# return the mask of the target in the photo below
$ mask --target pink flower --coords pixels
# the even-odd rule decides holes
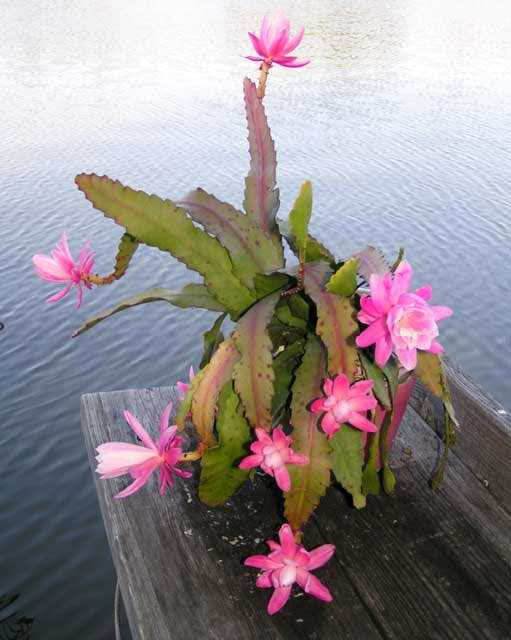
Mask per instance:
[[[175,382],[179,392],[179,397],[180,401],[183,401],[186,394],[191,383],[195,376],[193,366],[190,366],[189,373],[189,382],[185,383],[180,381]]]
[[[264,62],[270,66],[273,63],[288,67],[303,67],[311,61],[298,62],[296,57],[287,55],[295,49],[300,43],[303,37],[304,32],[304,28],[300,27],[294,37],[290,37],[290,25],[289,21],[281,10],[271,17],[264,16],[261,25],[261,30],[259,38],[253,33],[248,33],[258,57],[252,56],[246,56],[249,60]]]
[[[332,596],[329,590],[310,572],[326,563],[331,557],[335,550],[335,546],[331,544],[323,545],[309,552],[300,544],[295,543],[290,524],[284,524],[279,531],[280,545],[272,540],[266,541],[271,551],[268,556],[256,555],[247,558],[244,563],[247,566],[263,569],[263,573],[257,579],[255,586],[275,589],[269,602],[267,610],[271,616],[281,609],[289,599],[293,583],[297,582],[304,591],[325,602],[332,602]]]
[[[160,467],[160,494],[164,494],[168,485],[172,487],[174,483],[173,474],[186,478],[193,475],[176,467],[182,453],[180,446],[183,438],[176,436],[177,426],[168,426],[172,403],[170,403],[162,415],[160,423],[160,436],[156,444],[143,427],[131,413],[124,411],[124,416],[129,425],[140,439],[145,446],[135,444],[119,442],[111,442],[103,444],[97,447],[98,456],[96,458],[98,462],[96,472],[102,474],[101,479],[113,478],[129,472],[135,481],[122,491],[115,495],[115,498],[124,498],[134,493],[146,483],[153,472]]]
[[[244,458],[239,464],[239,468],[243,469],[247,469],[259,466],[266,473],[274,477],[280,489],[285,492],[290,490],[291,486],[291,479],[286,464],[305,465],[309,463],[308,457],[293,452],[290,446],[292,438],[285,435],[283,431],[279,428],[274,429],[271,436],[264,429],[258,428],[255,430],[258,441],[251,444],[250,448],[254,455],[250,455]]]
[[[348,378],[341,372],[334,380],[328,379],[324,382],[323,389],[327,397],[315,400],[311,406],[311,412],[326,412],[322,419],[321,427],[330,439],[341,427],[342,423],[348,423],[360,430],[370,432],[375,432],[379,429],[363,415],[367,411],[377,406],[377,398],[367,395],[373,387],[373,380],[363,380],[350,385]]]
[[[95,252],[89,252],[89,241],[85,244],[80,253],[78,263],[75,262],[70,253],[65,232],[63,232],[61,240],[57,245],[56,249],[51,251],[51,257],[43,254],[35,254],[32,259],[35,266],[35,273],[41,278],[53,282],[66,283],[66,287],[55,295],[47,299],[47,302],[55,302],[60,300],[68,294],[73,285],[76,285],[78,292],[78,300],[77,307],[80,307],[82,301],[83,293],[81,286],[83,284],[91,290],[92,286],[86,278],[93,268]]]
[[[431,288],[428,284],[412,293],[408,293],[412,278],[413,270],[407,261],[403,260],[395,271],[394,278],[391,274],[379,275],[373,274],[370,278],[370,296],[361,296],[361,310],[357,316],[359,321],[369,325],[356,339],[356,345],[363,348],[376,343],[375,360],[379,366],[385,365],[394,350],[402,366],[409,371],[415,369],[417,358],[417,349],[437,354],[442,352],[443,348],[435,339],[439,334],[437,322],[452,315],[452,310],[444,306],[430,306],[427,301],[431,298]]]

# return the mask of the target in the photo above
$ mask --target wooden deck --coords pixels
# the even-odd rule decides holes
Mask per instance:
[[[308,548],[328,542],[336,544],[337,552],[329,563],[315,572],[333,592],[334,602],[328,605],[297,591],[283,610],[271,618],[265,610],[271,590],[255,588],[256,570],[242,566],[242,558],[255,553],[266,553],[265,539],[273,537],[282,522],[270,486],[259,476],[256,483],[242,488],[225,507],[211,509],[197,501],[194,479],[184,481],[161,498],[154,483],[126,500],[115,500],[111,497],[126,484],[126,480],[96,481],[103,517],[134,640],[265,640],[302,639],[329,640],[511,639],[511,423],[507,414],[456,368],[448,368],[454,402],[461,425],[458,444],[451,455],[443,487],[435,493],[427,485],[440,451],[435,403],[418,384],[403,423],[393,457],[398,480],[396,497],[369,497],[366,510],[352,510],[337,491],[331,489],[305,530],[304,541]],[[82,424],[91,465],[95,467],[94,448],[102,442],[114,440],[128,441],[131,435],[121,413],[125,408],[156,429],[163,407],[176,393],[171,387],[84,395],[82,399]]]

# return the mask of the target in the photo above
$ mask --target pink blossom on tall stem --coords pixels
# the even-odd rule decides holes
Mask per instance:
[[[243,564],[247,566],[263,569],[263,573],[257,579],[256,586],[266,588],[275,588],[266,610],[272,616],[284,606],[290,597],[292,586],[295,582],[307,593],[326,602],[332,602],[332,596],[329,590],[310,572],[326,563],[331,557],[335,551],[335,546],[331,544],[323,545],[309,552],[302,545],[295,542],[292,530],[289,524],[284,524],[279,531],[280,544],[271,540],[267,541],[270,551],[269,556],[257,555],[248,557]]]
[[[181,470],[176,466],[182,454],[180,446],[182,438],[176,435],[177,431],[177,425],[168,426],[169,419],[173,403],[169,403],[163,412],[160,423],[160,435],[156,444],[141,424],[130,412],[124,410],[124,416],[129,425],[140,439],[144,446],[135,444],[119,442],[111,442],[100,445],[96,448],[99,455],[95,458],[98,462],[96,472],[102,474],[101,479],[113,478],[128,473],[134,478],[134,482],[113,497],[117,498],[123,498],[132,494],[142,487],[156,469],[160,467],[160,480],[159,484],[160,494],[164,494],[167,487],[174,484],[173,474],[186,478],[190,477],[192,473]]]
[[[81,305],[83,295],[82,284],[91,290],[92,286],[87,277],[93,268],[95,252],[89,250],[89,241],[85,244],[81,251],[77,262],[72,258],[67,241],[66,233],[62,232],[61,240],[51,252],[51,256],[40,254],[34,255],[32,259],[35,266],[35,272],[40,278],[52,282],[66,284],[65,288],[55,295],[47,299],[47,302],[57,302],[66,296],[73,286],[77,286],[78,294],[77,308]]]
[[[286,464],[305,465],[309,463],[309,459],[307,456],[295,453],[291,448],[292,438],[288,436],[279,428],[274,429],[271,435],[267,433],[264,429],[258,428],[255,429],[257,441],[251,444],[250,448],[253,454],[246,457],[239,463],[239,468],[243,469],[247,469],[260,466],[263,471],[273,477],[281,490],[285,492],[290,490],[291,486],[291,480]]]
[[[190,366],[189,373],[189,381],[190,382],[186,383],[179,381],[175,382],[179,392],[179,400],[183,401],[189,387],[195,376],[193,366]]]
[[[374,384],[374,380],[363,380],[350,385],[348,378],[342,372],[333,379],[326,379],[322,387],[327,397],[315,400],[309,409],[314,413],[325,412],[321,422],[321,427],[329,439],[340,429],[343,423],[347,423],[360,430],[368,432],[375,432],[379,429],[363,415],[369,410],[376,407],[377,401],[375,397],[368,395]]]
[[[294,36],[290,38],[290,25],[289,21],[281,10],[272,16],[263,18],[259,37],[252,33],[248,34],[251,40],[257,56],[246,56],[247,59],[264,63],[270,67],[273,63],[288,67],[303,67],[311,61],[298,62],[296,57],[287,55],[299,45],[303,37],[304,32],[304,28],[300,27]]]
[[[380,275],[373,274],[370,278],[370,296],[361,296],[361,310],[357,315],[359,322],[370,325],[356,339],[357,347],[366,347],[375,344],[375,362],[381,366],[385,365],[393,350],[403,368],[409,371],[416,367],[417,359],[417,349],[437,354],[443,352],[443,347],[435,339],[439,334],[437,322],[452,315],[452,310],[445,306],[430,306],[428,302],[432,293],[430,285],[426,285],[412,293],[408,292],[414,272],[408,261],[403,260],[396,270],[394,276],[390,274]]]

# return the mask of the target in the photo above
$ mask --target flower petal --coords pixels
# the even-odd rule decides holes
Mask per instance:
[[[129,425],[137,435],[140,439],[147,447],[156,451],[157,447],[149,435],[144,428],[136,418],[128,411],[124,411],[123,414],[125,418]]]
[[[297,581],[306,593],[326,602],[331,602],[333,599],[329,590],[313,575],[302,569],[297,570]]]
[[[337,400],[342,400],[346,399],[348,391],[350,384],[348,379],[344,373],[340,373],[335,377],[333,387],[333,394]]]
[[[389,334],[388,334],[378,339],[376,343],[375,355],[375,359],[376,363],[380,366],[384,366],[387,362],[392,352],[392,341]]]
[[[438,322],[443,319],[451,316],[453,312],[452,309],[446,306],[431,306],[430,309],[432,311],[435,322]]]
[[[407,260],[402,260],[399,264],[394,274],[392,285],[390,289],[390,301],[392,304],[396,304],[400,296],[408,291],[413,275],[413,270]]]
[[[69,283],[65,288],[58,293],[51,297],[46,300],[46,302],[50,303],[59,301],[60,300],[66,296],[69,292],[73,284],[74,283]]]
[[[273,469],[274,474],[273,474],[277,484],[282,491],[285,492],[289,491],[291,488],[291,479],[288,471],[285,465],[281,465],[283,466]]]
[[[325,544],[309,552],[309,560],[306,567],[308,571],[315,569],[325,564],[331,558],[335,551],[335,546],[331,544]]]
[[[265,570],[279,569],[282,566],[268,557],[263,555],[254,555],[245,559],[244,565],[247,566],[258,568]]]
[[[353,398],[359,396],[365,395],[373,388],[374,382],[373,380],[361,380],[351,385],[348,394],[348,398]]]
[[[295,542],[293,533],[290,525],[286,523],[287,524],[282,525],[278,533],[281,546],[281,551],[284,556],[291,558],[294,556],[297,546]]]
[[[378,427],[362,415],[354,411],[349,414],[348,419],[348,423],[360,430],[368,432],[378,432]]]
[[[336,421],[331,411],[328,411],[323,417],[321,421],[321,426],[322,430],[326,433],[329,438],[333,436],[339,429],[341,425]]]
[[[358,396],[350,399],[349,404],[351,409],[356,412],[366,411],[375,408],[377,404],[376,398],[372,396]]]
[[[309,464],[310,461],[307,455],[298,454],[293,451],[291,451],[288,463],[297,465],[301,465],[301,466]]]
[[[290,596],[291,590],[291,586],[287,587],[279,587],[275,589],[269,602],[267,610],[269,615],[273,615],[281,609],[287,602]]]
[[[414,291],[414,294],[420,297],[424,300],[427,301],[431,298],[432,294],[432,289],[430,285],[424,285],[424,286]]]
[[[256,581],[256,585],[257,587],[268,588],[272,587],[271,578],[271,570],[266,570],[268,571],[265,571],[258,577]]]
[[[162,433],[168,428],[169,424],[169,420],[173,405],[173,402],[168,402],[170,403],[166,406],[164,411],[161,417],[160,424],[160,434]]]
[[[259,454],[251,455],[246,457],[241,460],[238,466],[241,469],[247,469],[256,467],[260,466],[260,465],[264,458],[264,456]]]
[[[289,40],[285,47],[283,48],[282,53],[285,55],[293,51],[300,43],[303,37],[304,33],[304,27],[302,26],[298,28],[298,29],[295,35],[291,38]]]
[[[140,489],[144,485],[145,485],[151,475],[152,471],[147,473],[136,478],[134,482],[130,484],[127,488],[115,495],[114,498],[118,499],[127,497],[131,495]]]
[[[362,348],[367,347],[377,342],[379,339],[388,335],[388,330],[384,318],[379,318],[373,322],[356,337],[356,345]]]
[[[314,413],[326,411],[325,402],[326,398],[319,398],[312,403],[310,407],[310,411]]]
[[[267,55],[260,40],[259,39],[255,34],[249,32],[248,34],[252,42],[252,44],[255,50],[258,55],[264,58]]]
[[[417,361],[417,350],[414,348],[410,349],[406,348],[399,349],[399,348],[395,350],[397,357],[400,363],[407,371],[411,371],[416,367]]]
[[[438,341],[434,340],[431,344],[430,348],[425,351],[432,353],[437,354],[443,353],[444,349],[443,347]]]

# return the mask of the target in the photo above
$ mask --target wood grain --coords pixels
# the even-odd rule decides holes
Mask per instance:
[[[507,509],[506,472],[494,465],[510,447],[509,426],[496,405],[458,373],[452,374],[453,397],[462,424],[457,453],[451,457],[443,487],[435,493],[427,485],[441,450],[432,403],[420,387],[414,394],[414,409],[408,408],[393,455],[399,487],[395,497],[370,497],[366,510],[355,511],[341,492],[331,489],[304,531],[304,543],[309,549],[329,541],[338,547],[332,560],[314,573],[333,591],[334,602],[328,605],[297,591],[283,611],[270,618],[265,611],[271,590],[255,588],[256,571],[242,566],[244,556],[267,552],[263,541],[274,536],[282,521],[278,496],[272,492],[272,480],[258,474],[254,483],[248,483],[223,507],[211,509],[197,501],[195,479],[179,481],[174,490],[161,497],[154,481],[126,500],[115,500],[111,497],[128,483],[126,478],[96,482],[101,508],[134,640],[235,639],[286,640],[290,639],[359,640],[502,639],[510,637],[511,546],[509,540],[511,517]],[[122,410],[129,409],[154,433],[165,403],[177,397],[171,387],[87,395],[82,397],[82,425],[92,467],[96,445],[110,440],[135,441],[122,416]],[[492,456],[491,445],[481,444],[486,436],[503,448]]]

